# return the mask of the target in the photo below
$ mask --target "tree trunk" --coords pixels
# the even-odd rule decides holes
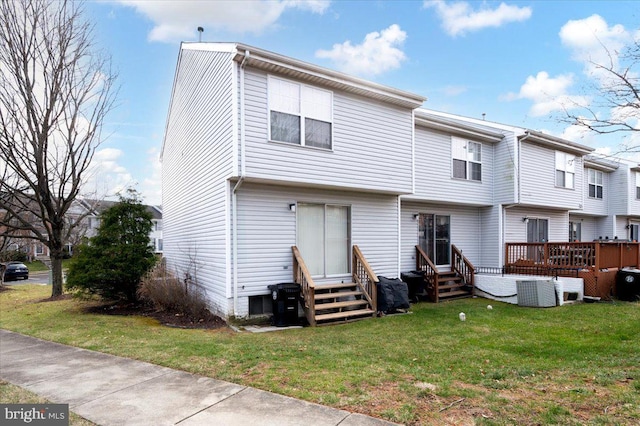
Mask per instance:
[[[52,292],[51,297],[61,296],[63,293],[63,284],[62,263],[63,253],[62,249],[50,249],[51,272],[52,282]]]

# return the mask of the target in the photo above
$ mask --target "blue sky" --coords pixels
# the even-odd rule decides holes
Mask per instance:
[[[626,1],[359,1],[133,1],[123,0],[86,3],[87,17],[94,22],[97,44],[110,53],[119,75],[120,93],[118,106],[107,118],[104,135],[108,136],[95,157],[101,166],[100,182],[112,192],[134,183],[148,204],[161,204],[159,156],[180,42],[198,40],[197,26],[203,27],[202,41],[238,41],[428,97],[426,108],[479,118],[484,114],[487,120],[539,130],[594,147],[605,153],[613,153],[624,140],[622,135],[604,137],[586,134],[559,121],[561,104],[594,102],[587,87],[601,82],[588,61],[605,59],[603,45],[613,52],[638,39],[640,2]]]

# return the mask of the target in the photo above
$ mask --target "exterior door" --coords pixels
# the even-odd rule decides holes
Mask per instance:
[[[569,223],[569,242],[580,241],[581,241],[581,222],[577,222],[571,221]]]
[[[350,270],[350,209],[346,206],[298,203],[297,212],[297,245],[312,276],[323,277],[327,276],[348,274]]]
[[[430,259],[437,265],[446,265],[450,264],[450,216],[446,215],[424,214],[419,214],[419,245],[425,252]]]
[[[544,242],[548,242],[548,219],[529,218],[527,222],[527,242],[531,243]]]

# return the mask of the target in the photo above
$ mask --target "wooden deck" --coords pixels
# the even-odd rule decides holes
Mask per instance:
[[[624,268],[640,268],[640,243],[614,240],[611,241],[573,242],[519,243],[505,243],[505,261],[504,272],[508,274],[542,275],[549,276],[566,276],[583,278],[585,296],[596,297],[607,300],[613,295],[615,286],[615,277],[618,270]]]

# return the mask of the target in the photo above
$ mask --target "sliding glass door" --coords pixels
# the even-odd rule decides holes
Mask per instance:
[[[297,244],[300,251],[310,272],[314,276],[327,276],[348,274],[350,270],[350,209],[346,206],[342,206],[319,204],[299,203],[297,210]]]
[[[446,215],[424,214],[419,214],[419,245],[436,265],[445,265],[450,264],[450,216]]]

